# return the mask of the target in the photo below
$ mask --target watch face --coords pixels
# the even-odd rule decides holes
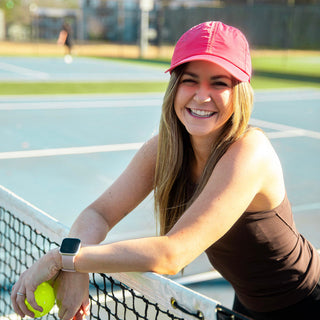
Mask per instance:
[[[60,253],[65,254],[75,254],[79,251],[81,242],[81,240],[76,238],[65,238],[62,243],[60,249]]]

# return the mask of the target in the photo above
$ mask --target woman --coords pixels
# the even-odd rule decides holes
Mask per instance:
[[[60,250],[52,250],[22,274],[12,291],[12,300],[15,311],[22,316],[26,315],[33,316],[26,308],[24,302],[25,295],[32,306],[36,308],[33,292],[39,283],[58,276],[56,280],[59,317],[63,319],[80,318],[88,312],[88,272],[106,272],[151,271],[163,274],[176,274],[205,250],[213,266],[233,285],[236,293],[234,309],[255,319],[301,319],[305,314],[306,305],[312,313],[319,308],[320,288],[318,282],[320,275],[319,257],[315,249],[295,230],[290,205],[286,195],[280,161],[262,130],[248,126],[253,100],[250,83],[251,63],[248,44],[243,34],[237,29],[219,22],[207,22],[191,28],[180,38],[175,48],[170,69],[171,76],[164,100],[158,135],[147,142],[135,156],[121,176],[92,204],[82,212],[71,228],[70,237],[81,239],[82,245],[79,250],[69,250],[64,243],[78,241],[78,249],[80,240],[65,239]],[[155,206],[160,222],[160,236],[130,240],[104,245],[96,245],[104,240],[109,230],[144,199],[154,189]],[[73,258],[64,256],[71,253]]]

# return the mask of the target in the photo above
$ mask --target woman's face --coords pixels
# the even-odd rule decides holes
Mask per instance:
[[[174,108],[177,116],[186,129],[193,138],[204,138],[215,139],[218,135],[224,125],[233,114],[233,110],[231,101],[232,89],[232,78],[231,74],[221,67],[213,63],[205,61],[195,61],[188,63],[180,80],[174,102]]]

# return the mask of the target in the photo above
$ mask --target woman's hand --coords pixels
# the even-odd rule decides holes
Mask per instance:
[[[76,320],[80,320],[84,319],[86,315],[89,315],[89,275],[85,273],[71,272],[61,272],[55,282],[54,287],[56,294],[56,302],[59,308],[59,313],[58,315],[60,319],[67,320],[73,319]]]
[[[54,278],[59,272],[61,268],[61,261],[59,256],[58,249],[53,249],[55,250],[50,251],[35,263],[28,269],[22,273],[19,279],[12,289],[11,298],[13,307],[16,313],[22,317],[27,316],[34,317],[34,313],[27,308],[25,304],[25,298],[35,310],[42,311],[42,308],[38,306],[35,300],[34,293],[38,285],[43,282],[48,281]]]

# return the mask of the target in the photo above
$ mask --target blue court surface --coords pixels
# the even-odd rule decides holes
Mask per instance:
[[[0,132],[1,136],[0,155],[0,170],[1,184],[70,227],[78,214],[110,185],[127,165],[141,144],[157,133],[163,94],[151,94],[20,96],[0,96]],[[320,148],[320,90],[310,89],[257,91],[255,95],[255,104],[251,124],[262,128],[269,137],[282,162],[288,195],[293,207],[294,217],[299,230],[307,238],[320,249],[319,227],[320,223],[320,168],[319,164]],[[155,230],[152,196],[150,196],[110,233],[110,241],[142,236],[154,235]],[[194,288],[230,307],[232,302],[232,289],[227,284],[220,285],[208,283],[197,284]],[[205,257],[201,257],[185,270],[186,275],[210,270]],[[1,58],[0,68],[6,62]],[[45,69],[39,68],[40,73]]]
[[[70,81],[83,82],[112,81],[168,81],[169,75],[164,73],[163,67],[151,65],[144,65],[127,62],[121,62],[113,60],[109,60],[94,58],[79,57],[75,56],[71,63],[65,63],[64,58],[56,57],[0,57],[0,81],[33,81],[37,82],[48,81],[61,81],[66,82]]]

